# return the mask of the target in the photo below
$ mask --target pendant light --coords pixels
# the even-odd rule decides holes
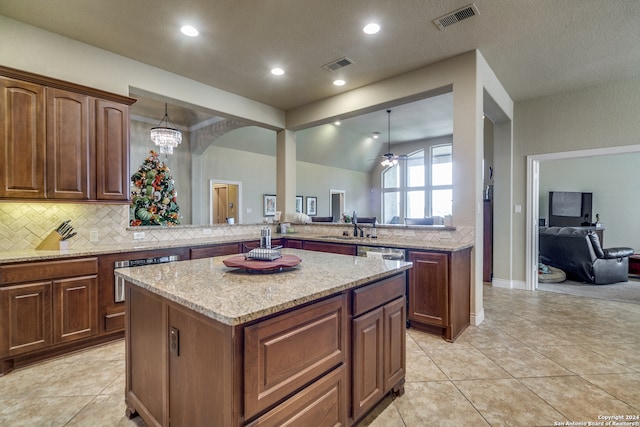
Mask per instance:
[[[156,145],[160,147],[160,154],[173,154],[173,149],[182,143],[182,135],[180,131],[175,128],[175,124],[169,119],[167,103],[165,103],[165,115],[156,127],[151,128],[150,135],[151,139]]]
[[[386,167],[392,167],[398,164],[398,159],[391,153],[390,142],[390,119],[391,109],[387,110],[388,116],[388,152],[382,156],[384,158],[381,162],[381,166]]]

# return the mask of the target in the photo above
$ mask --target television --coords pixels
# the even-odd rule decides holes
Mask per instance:
[[[592,213],[592,193],[587,192],[549,191],[549,226],[568,227],[576,227],[589,225],[593,222]]]

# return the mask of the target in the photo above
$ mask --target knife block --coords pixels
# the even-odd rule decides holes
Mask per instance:
[[[36,247],[36,250],[64,250],[68,249],[68,242],[61,240],[62,236],[54,230]]]

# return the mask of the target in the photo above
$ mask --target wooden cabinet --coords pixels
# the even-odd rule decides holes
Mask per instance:
[[[90,134],[91,100],[89,96],[59,89],[47,88],[47,114],[46,127],[47,131],[46,146],[46,181],[47,185],[46,198],[86,200],[90,198]]]
[[[303,241],[302,249],[316,251],[325,252],[355,256],[357,253],[357,245],[333,243],[310,241]]]
[[[434,252],[408,251],[408,261],[413,262],[413,268],[409,270],[408,289],[409,301],[408,316],[411,326],[423,330],[440,334],[448,341],[453,341],[470,323],[470,248],[458,251],[452,252]]]
[[[0,288],[0,310],[1,314],[0,335],[0,358],[17,355],[48,347],[53,343],[51,292],[51,282],[37,282]]]
[[[95,172],[96,200],[128,200],[130,189],[129,158],[129,105],[102,99],[95,99]]]
[[[493,274],[493,205],[491,200],[484,200],[483,205],[483,282],[491,283]]]
[[[285,242],[285,247],[288,248],[299,249],[303,249],[303,241],[299,240],[294,240],[286,239]]]
[[[11,370],[16,362],[28,361],[33,358],[38,359],[62,345],[84,339],[92,338],[97,335],[97,257],[56,261],[10,264],[0,266],[0,360],[2,364],[2,373]]]
[[[0,198],[57,199],[80,201],[91,200],[129,201],[129,107],[135,100],[125,97],[0,66],[0,87],[2,94],[0,101],[0,144],[3,172],[0,178]]]
[[[196,259],[220,256],[231,255],[241,253],[241,244],[237,243],[227,243],[223,244],[218,244],[210,246],[198,247],[190,249],[190,259]]]
[[[352,321],[352,397],[353,419],[358,420],[372,408],[392,389],[400,395],[403,391],[403,385],[406,368],[406,343],[405,328],[406,322],[405,275],[403,274],[353,291],[354,317]]]
[[[2,92],[0,102],[0,168],[0,198],[45,198],[45,173],[46,133],[45,118],[46,108],[45,89],[41,85],[0,76],[0,88]]]
[[[126,283],[127,326],[126,331],[127,359],[126,412],[131,416],[139,413],[148,425],[229,426],[273,426],[290,425],[339,426],[354,425],[390,391],[402,392],[405,372],[406,274],[401,274],[352,290],[348,290],[311,303],[244,324],[234,326],[223,324],[140,287]],[[350,413],[352,402],[363,402]]]

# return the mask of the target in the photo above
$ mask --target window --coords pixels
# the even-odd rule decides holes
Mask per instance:
[[[382,173],[382,210],[384,223],[404,223],[404,217],[419,218],[434,216],[444,216],[452,213],[452,144],[431,146],[428,150],[420,150],[407,156],[406,161],[401,161],[395,166],[385,169]]]

